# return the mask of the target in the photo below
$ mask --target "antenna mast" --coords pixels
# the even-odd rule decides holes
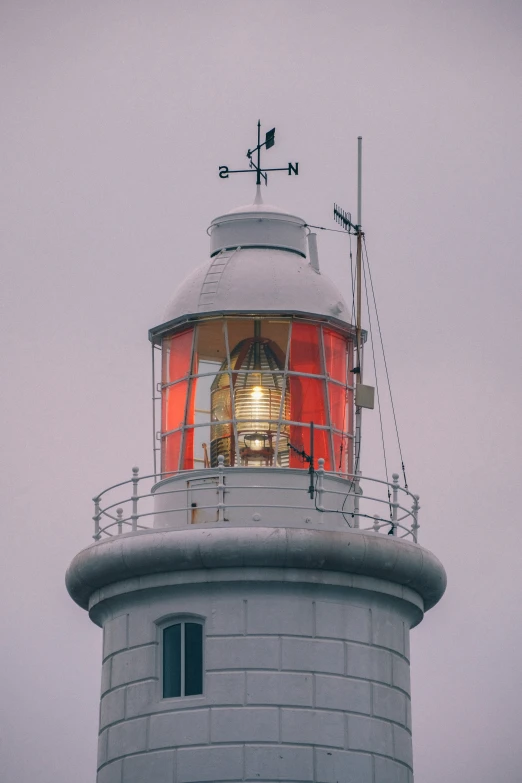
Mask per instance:
[[[361,215],[362,211],[362,137],[358,137],[358,171],[357,222],[357,264],[356,268],[357,290],[357,312],[356,317],[357,339],[357,351],[359,370],[357,384],[362,383],[362,371],[360,354],[361,350],[361,345],[362,325],[361,321],[362,301],[362,229],[361,231],[362,219]]]
[[[358,136],[358,183],[357,206],[357,224],[356,229],[357,235],[356,272],[357,287],[356,320],[356,339],[357,371],[355,386],[355,418],[354,481],[355,485],[354,510],[354,526],[359,527],[359,477],[361,473],[361,441],[362,419],[362,408],[358,399],[358,392],[362,382],[363,369],[362,354],[362,227],[362,137]]]
[[[356,311],[355,316],[356,326],[355,365],[352,371],[355,377],[355,430],[353,483],[354,487],[354,526],[359,528],[359,479],[361,474],[360,465],[362,414],[362,407],[373,408],[373,388],[363,385],[362,336],[362,243],[363,239],[362,222],[362,137],[358,136],[358,184],[357,207],[357,223],[353,224],[351,215],[336,204],[334,204],[334,218],[347,233],[355,234],[357,238],[356,265]]]

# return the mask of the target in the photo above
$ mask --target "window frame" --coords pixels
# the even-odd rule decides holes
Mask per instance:
[[[199,615],[187,614],[178,614],[162,618],[156,622],[158,630],[158,670],[159,696],[160,700],[181,699],[200,699],[205,697],[205,682],[206,678],[205,655],[205,618]],[[185,625],[189,623],[201,626],[201,693],[185,695],[186,686],[185,677]],[[164,675],[165,653],[165,642],[164,631],[176,625],[180,625],[180,696],[165,696],[165,679]]]

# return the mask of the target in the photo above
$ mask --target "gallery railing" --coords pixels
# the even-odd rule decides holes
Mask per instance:
[[[230,490],[226,483],[226,474],[230,469],[225,468],[222,456],[218,467],[197,473],[215,481],[198,487],[198,493],[209,492],[209,504],[199,506],[199,511],[215,509],[217,521],[226,524],[226,512],[231,509],[270,509],[315,511],[319,514],[341,514],[348,527],[387,533],[398,538],[410,538],[416,543],[418,539],[419,496],[399,485],[399,475],[394,473],[392,482],[359,475],[332,473],[324,471],[324,460],[318,459],[319,466],[314,475],[314,498],[309,500],[305,488],[284,485],[285,468],[276,469],[282,480],[276,485],[270,483],[270,490],[284,490],[293,500],[286,504],[265,502],[235,503],[228,497]],[[186,505],[187,485],[170,488],[164,484],[161,489],[162,500],[167,496],[173,500],[167,509],[155,510],[153,502],[156,495],[150,490],[158,481],[173,475],[163,477],[156,474],[139,477],[139,469],[135,467],[132,471],[132,478],[107,488],[94,498],[94,539],[151,528],[157,515],[175,512],[191,512],[191,507]],[[372,494],[364,494],[360,482],[371,482]],[[345,480],[325,487],[325,476]],[[194,471],[180,471],[175,478],[194,476]],[[252,469],[252,476],[263,469]],[[252,482],[251,489],[262,488]],[[303,506],[305,496],[309,502]]]

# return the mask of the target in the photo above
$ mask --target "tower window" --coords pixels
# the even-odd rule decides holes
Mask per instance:
[[[171,625],[163,629],[163,698],[199,695],[203,693],[203,627],[201,623],[183,621]]]

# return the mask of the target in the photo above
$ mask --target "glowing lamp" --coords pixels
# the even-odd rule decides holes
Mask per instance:
[[[254,336],[239,341],[230,354],[230,364],[227,358],[221,366],[220,371],[211,388],[211,463],[216,465],[218,456],[222,453],[226,464],[231,465],[236,463],[246,466],[288,466],[289,452],[288,439],[289,425],[281,425],[281,420],[287,420],[290,402],[290,391],[286,387],[284,372],[284,354],[275,341],[261,336],[261,320],[254,320]],[[228,405],[223,405],[224,400],[231,401],[233,427],[224,427],[218,423],[225,415],[230,420]]]
[[[267,443],[267,438],[265,434],[256,432],[257,433],[250,434],[244,436],[245,447],[255,452],[259,452],[265,448]]]

